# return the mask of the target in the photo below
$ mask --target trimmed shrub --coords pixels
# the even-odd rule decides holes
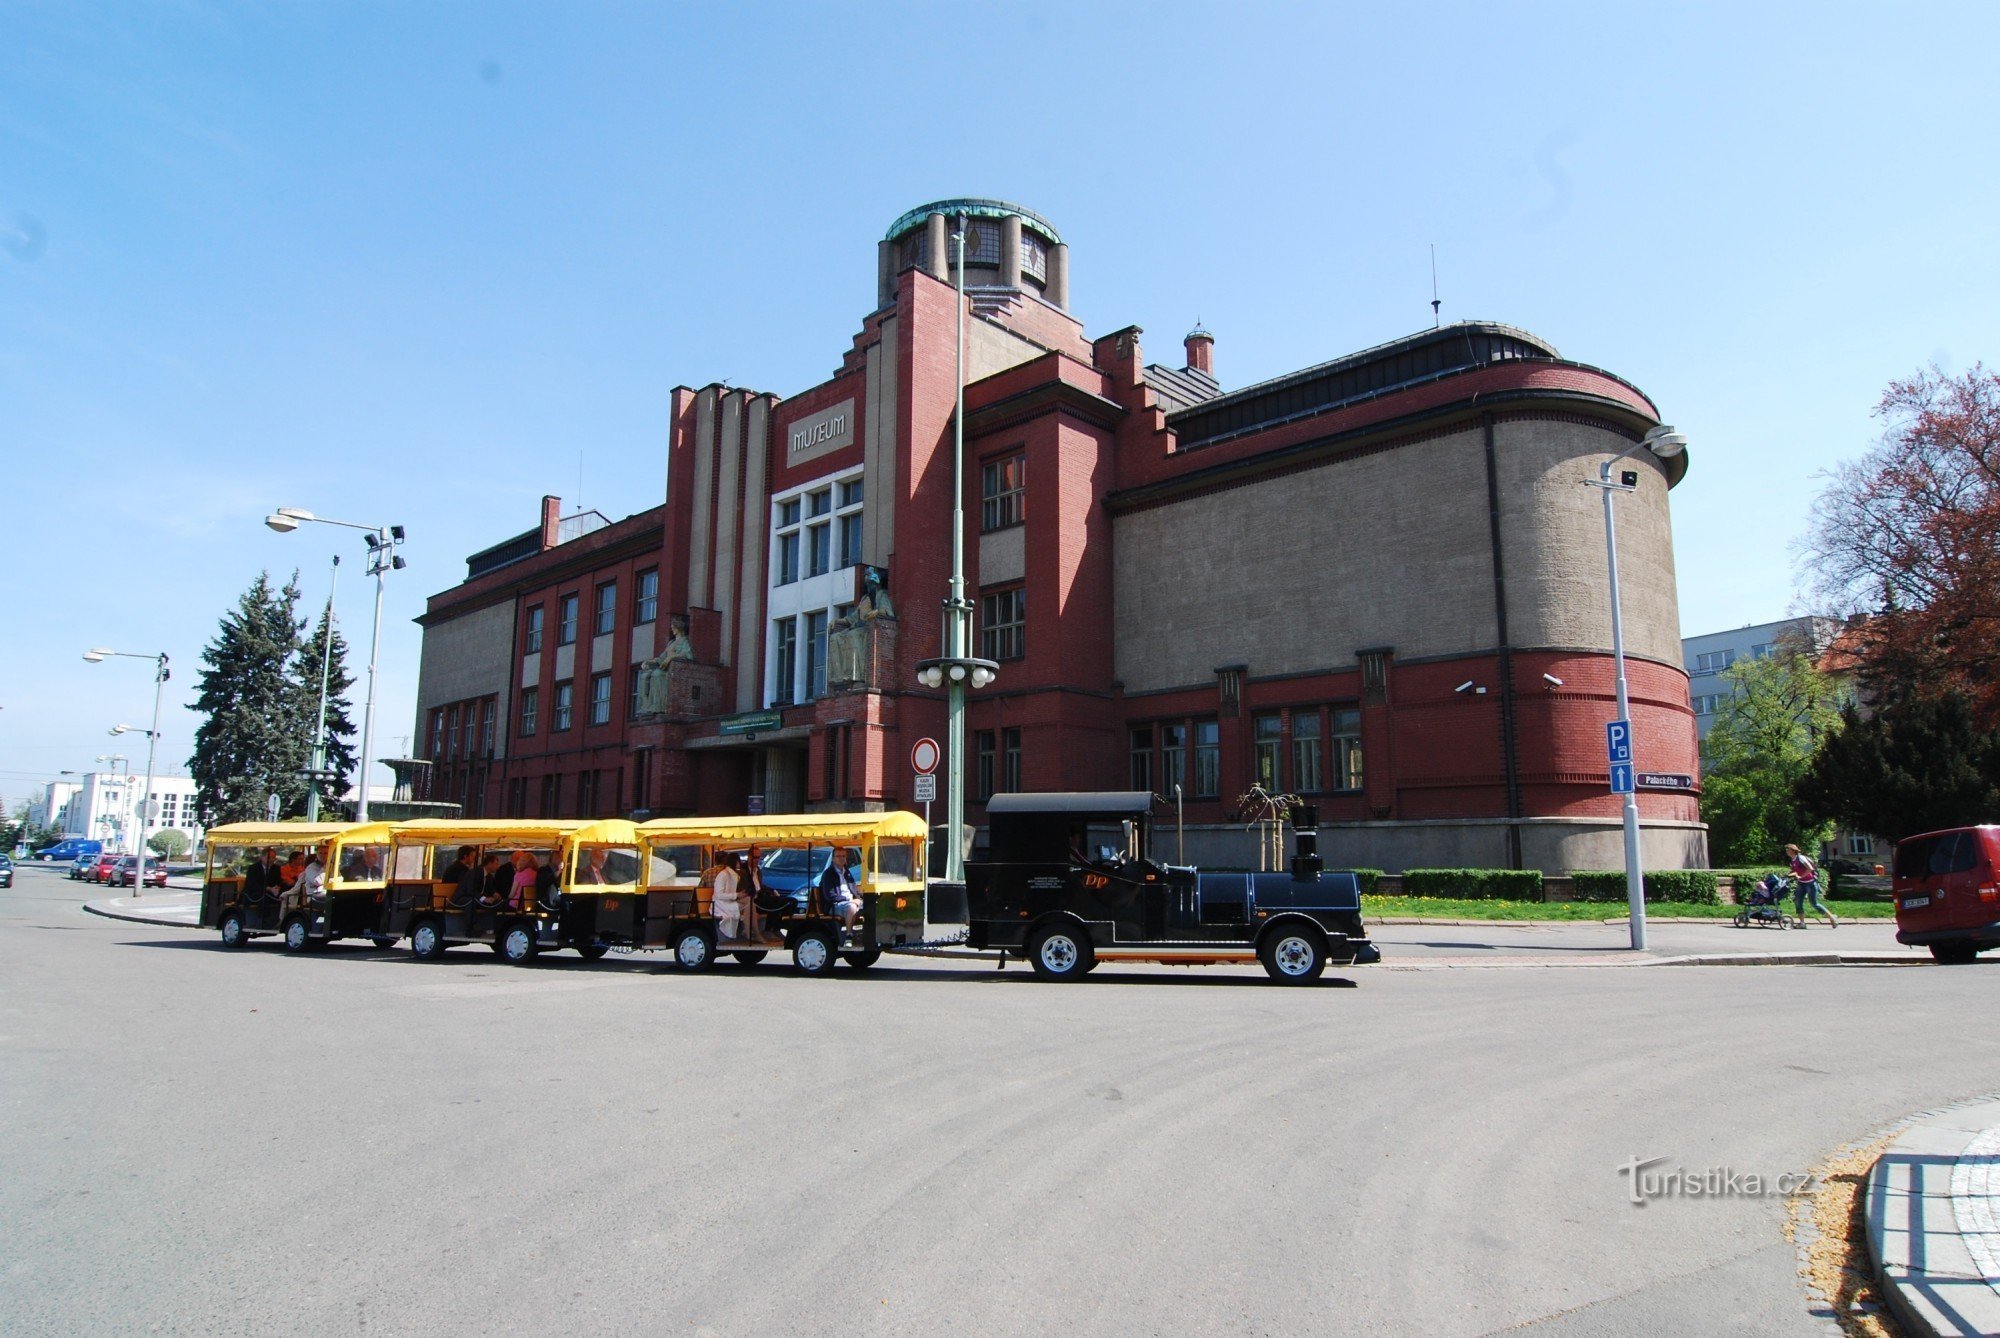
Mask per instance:
[[[1407,869],[1401,877],[1405,895],[1471,900],[1542,901],[1542,873],[1538,870],[1467,869]]]
[[[1360,894],[1365,895],[1375,895],[1378,881],[1382,876],[1384,871],[1370,868],[1356,868],[1344,871],[1353,873],[1357,878]]]
[[[1654,870],[1641,873],[1645,900],[1711,905],[1720,905],[1716,870]],[[1577,900],[1591,902],[1621,902],[1627,899],[1626,873],[1622,870],[1577,870],[1572,873]]]

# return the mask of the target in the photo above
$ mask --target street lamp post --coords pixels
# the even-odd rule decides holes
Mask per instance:
[[[964,879],[964,839],[965,706],[967,687],[980,688],[993,682],[999,666],[993,661],[970,656],[972,607],[965,596],[963,483],[964,479],[965,250],[968,217],[960,213],[953,239],[956,249],[956,407],[953,420],[951,572],[943,629],[943,656],[918,662],[917,677],[927,688],[947,687],[946,809],[947,839],[945,879],[956,883]]]
[[[372,742],[377,680],[377,662],[386,573],[406,567],[406,561],[393,551],[406,540],[403,525],[367,525],[321,517],[300,508],[278,508],[264,523],[275,532],[288,533],[307,521],[363,530],[368,549],[367,572],[376,578],[376,585],[359,778],[357,784],[356,821],[368,821],[368,774],[373,762]],[[323,720],[315,742],[315,754],[322,753]]]
[[[1634,490],[1637,482],[1612,481],[1612,465],[1643,450],[1663,460],[1680,454],[1688,444],[1686,436],[1663,424],[1650,429],[1639,442],[1601,463],[1597,480],[1585,480],[1601,490],[1607,550],[1611,623],[1615,666],[1617,720],[1630,722],[1628,684],[1622,632],[1622,615],[1612,494]],[[1634,784],[1623,794],[1623,838],[1631,948],[1638,952],[1646,948],[1646,925],[1636,789],[1636,763],[1634,759]]]
[[[138,838],[135,845],[134,897],[142,896],[145,883],[146,851],[150,813],[147,806],[152,802],[151,789],[154,779],[161,704],[164,684],[170,676],[168,655],[163,652],[153,655],[120,652],[100,647],[85,652],[83,658],[90,663],[100,663],[107,658],[135,658],[155,661],[155,694],[151,729],[144,731],[149,740],[145,786],[138,803]],[[110,731],[114,736],[135,731],[133,727],[121,724]]]

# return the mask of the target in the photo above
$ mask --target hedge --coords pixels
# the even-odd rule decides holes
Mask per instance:
[[[1646,900],[1712,905],[1720,904],[1716,870],[1679,869],[1647,871],[1641,875]],[[1576,870],[1572,874],[1576,900],[1590,902],[1624,901],[1628,897],[1626,875],[1623,870]]]
[[[1369,868],[1356,868],[1344,871],[1356,875],[1361,895],[1372,895],[1376,892],[1378,880],[1383,876],[1384,870]]]
[[[1474,900],[1542,901],[1543,897],[1543,876],[1539,870],[1460,869],[1409,869],[1402,874],[1402,888],[1405,895]]]

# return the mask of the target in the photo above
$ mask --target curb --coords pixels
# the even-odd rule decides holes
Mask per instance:
[[[86,902],[81,908],[87,913],[113,920],[173,928],[198,928],[199,904],[187,907],[194,915],[169,917],[159,913],[150,914],[112,908],[108,903]]]
[[[1866,1184],[1865,1221],[1868,1249],[1884,1298],[1909,1333],[1920,1335],[1976,1335],[2000,1332],[2000,1199],[2000,1096],[1992,1096],[1913,1116],[1871,1168]]]
[[[1703,966],[1929,966],[1933,964],[1927,956],[1881,952],[1798,952],[1794,953],[1696,954],[1656,958],[1642,964],[1659,966],[1678,965]]]

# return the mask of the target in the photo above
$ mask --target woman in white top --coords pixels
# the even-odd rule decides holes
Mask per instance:
[[[718,920],[718,933],[720,940],[731,941],[739,939],[744,910],[739,895],[738,855],[732,851],[722,854],[714,879],[711,898],[713,911]]]
[[[316,899],[324,895],[324,864],[329,850],[324,844],[314,849],[292,891],[304,899]]]

